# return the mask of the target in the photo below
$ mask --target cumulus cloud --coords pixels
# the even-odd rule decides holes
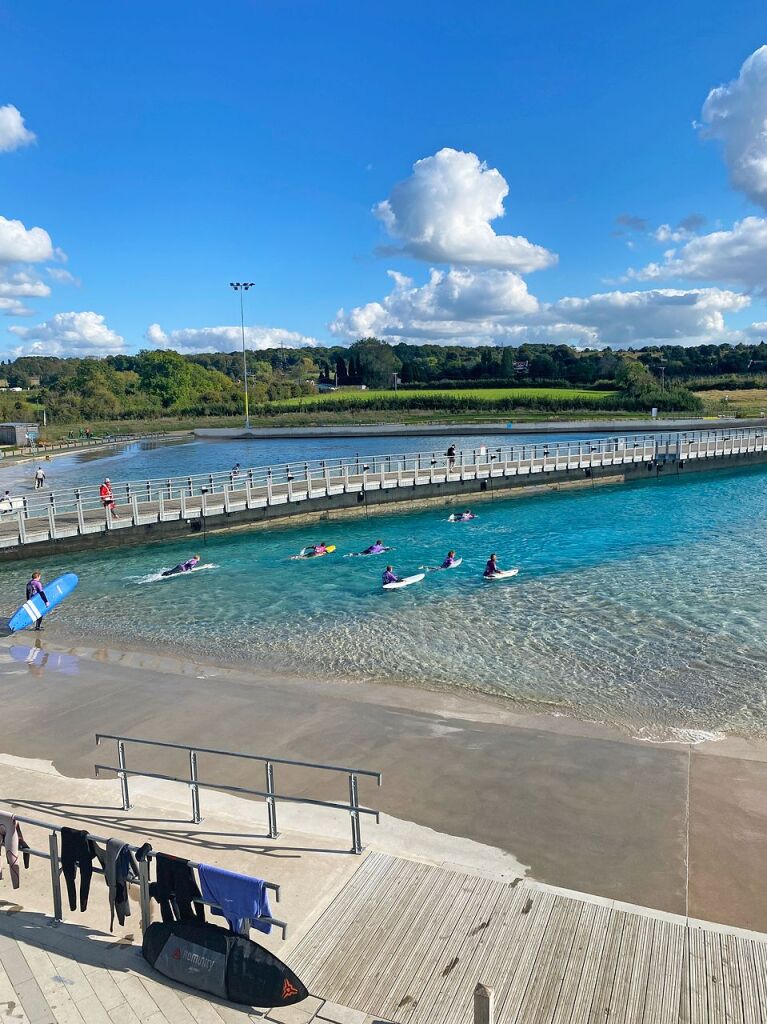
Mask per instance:
[[[8,219],[0,215],[0,263],[23,262],[40,262],[53,258],[53,248],[51,238],[45,230],[39,227],[34,227],[27,229],[21,221]]]
[[[711,90],[703,106],[701,129],[706,137],[717,139],[722,143],[731,181],[735,188],[743,192],[755,202],[767,209],[767,46],[761,46],[743,64],[737,79]]]
[[[0,315],[8,316],[12,317],[33,315],[33,311],[27,307],[17,298],[3,297],[0,292]]]
[[[0,270],[0,297],[47,297],[51,292],[50,287],[36,275],[27,271],[21,270],[14,272],[7,271],[4,273]]]
[[[574,344],[579,347],[633,346],[660,341],[693,344],[708,340],[724,341],[726,333],[725,314],[737,312],[750,304],[749,296],[718,288],[678,289],[652,289],[644,291],[615,291],[583,297],[567,297],[546,305],[529,294],[522,278],[510,271],[452,270],[448,272],[432,270],[427,284],[418,286],[405,276],[390,272],[395,287],[383,300],[340,312],[329,326],[332,334],[349,341],[372,335],[391,341],[476,344],[521,344],[525,342]]]
[[[561,321],[581,325],[594,330],[601,342],[625,346],[662,341],[684,344],[695,344],[722,334],[726,328],[724,314],[738,311],[750,305],[749,296],[715,287],[695,290],[657,289],[630,292],[618,291],[593,295],[586,298],[562,298],[546,311]]]
[[[396,337],[453,338],[457,335],[478,330],[482,333],[492,329],[487,320],[532,313],[538,309],[538,302],[528,291],[524,280],[515,272],[498,270],[477,271],[454,268],[447,272],[432,269],[427,284],[417,287],[410,278],[393,271],[388,272],[394,283],[394,290],[381,302],[372,302],[346,312],[341,308],[330,326],[331,333],[349,340],[367,336]]]
[[[729,229],[694,237],[680,248],[666,251],[663,262],[653,262],[638,270],[630,270],[627,276],[639,280],[655,280],[673,278],[729,283],[760,291],[767,289],[767,218],[747,217]]]
[[[31,327],[12,326],[8,329],[23,343],[13,350],[13,355],[100,356],[118,353],[124,351],[124,339],[106,325],[104,316],[91,311],[58,313],[48,320]]]
[[[513,270],[525,273],[551,266],[557,261],[556,255],[520,236],[497,235],[490,222],[504,215],[504,201],[509,191],[508,184],[498,170],[489,168],[475,154],[444,148],[435,154],[415,162],[411,176],[394,187],[389,198],[377,204],[373,212],[383,223],[391,236],[402,241],[401,252],[422,260],[438,263],[481,266]]]
[[[25,126],[23,117],[15,106],[9,104],[0,107],[0,152],[9,152],[30,144],[35,141],[36,137],[34,133],[28,130]]]
[[[191,353],[211,351],[231,352],[240,349],[242,345],[242,335],[240,326],[229,326],[194,328],[185,328],[166,332],[155,322],[148,327],[145,336],[147,341],[154,347],[173,350],[183,353]],[[245,328],[246,348],[253,350],[262,350],[267,348],[316,346],[321,344],[317,339],[280,328],[252,326]]]

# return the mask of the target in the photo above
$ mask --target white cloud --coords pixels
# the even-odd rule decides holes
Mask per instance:
[[[0,292],[0,315],[15,317],[16,316],[26,316],[33,315],[33,311],[27,307],[17,298],[3,297]]]
[[[8,219],[0,215],[0,263],[21,262],[40,262],[53,258],[53,248],[50,236],[44,229],[37,227],[27,229],[21,221]]]
[[[80,286],[81,280],[65,269],[58,267],[48,267],[46,269],[48,274],[56,283],[68,285]]]
[[[703,106],[701,126],[706,137],[719,139],[723,144],[726,161],[733,186],[767,209],[767,46],[761,46],[743,64],[738,78],[727,84],[711,90]]]
[[[51,288],[34,274],[23,270],[3,273],[0,269],[0,297],[47,297],[51,292]]]
[[[475,344],[490,344],[534,342],[576,345],[580,347],[633,346],[660,341],[688,344],[728,340],[724,314],[736,312],[750,305],[749,296],[718,288],[679,289],[654,289],[643,291],[615,291],[583,297],[569,297],[545,305],[529,294],[522,278],[509,271],[452,270],[448,272],[432,270],[427,284],[416,286],[411,279],[390,271],[395,287],[382,300],[340,312],[329,326],[332,334],[349,341],[372,335],[391,341]]]
[[[657,289],[630,292],[616,291],[583,298],[563,298],[549,307],[548,314],[555,316],[558,320],[591,328],[601,343],[626,346],[663,341],[681,344],[699,344],[723,334],[726,329],[724,314],[746,308],[751,303],[748,296],[716,288],[706,288],[697,290]]]
[[[446,272],[432,269],[427,284],[416,287],[410,278],[392,271],[387,272],[394,282],[394,290],[381,302],[372,302],[346,312],[341,308],[330,326],[331,333],[350,340],[366,336],[448,338],[478,330],[482,333],[493,330],[487,320],[534,313],[538,308],[538,302],[528,291],[524,280],[515,272],[498,270],[478,271],[454,268]]]
[[[212,351],[232,352],[242,348],[242,336],[240,326],[228,326],[180,329],[168,332],[164,331],[159,324],[155,323],[148,327],[145,336],[148,342],[154,347],[173,350],[184,353]],[[267,348],[316,346],[321,344],[317,339],[280,328],[252,326],[245,328],[246,348],[253,350],[262,350]]]
[[[508,184],[498,170],[489,168],[474,154],[445,148],[434,155],[415,162],[411,176],[394,187],[389,198],[374,206],[374,213],[383,223],[391,236],[403,240],[402,252],[419,259],[432,262],[500,268],[528,272],[551,266],[557,261],[556,255],[520,236],[497,235],[490,222],[504,215],[503,203],[509,191]]]
[[[680,248],[667,250],[661,263],[651,263],[639,270],[629,270],[628,277],[640,280],[653,280],[675,278],[733,283],[750,289],[767,290],[767,218],[747,217],[734,225],[732,229],[713,232],[693,238]]]
[[[30,144],[35,141],[36,137],[34,133],[28,130],[25,126],[23,117],[15,106],[9,104],[0,107],[0,152],[9,152]]]
[[[106,325],[104,316],[93,312],[59,312],[48,320],[31,327],[12,326],[8,329],[21,340],[22,344],[13,350],[13,355],[99,356],[119,353],[124,350],[124,339]]]

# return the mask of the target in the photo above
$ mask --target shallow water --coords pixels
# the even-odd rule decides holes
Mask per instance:
[[[326,524],[319,532],[295,527],[211,537],[200,555],[215,568],[172,579],[153,580],[151,576],[191,554],[200,541],[70,556],[41,564],[45,578],[72,569],[82,576],[77,593],[54,615],[72,638],[150,644],[226,661],[258,663],[286,671],[382,679],[450,688],[468,687],[507,695],[530,706],[621,725],[646,738],[697,735],[679,730],[767,735],[764,667],[767,662],[767,555],[762,539],[767,522],[767,469],[699,474],[644,483],[477,503],[478,520],[468,524],[447,523],[448,509],[406,512]],[[389,560],[403,576],[441,560],[452,546],[464,563],[450,572],[428,573],[424,582],[394,593],[380,590],[380,574]],[[0,581],[0,607],[9,614],[18,605],[30,565],[4,567]],[[489,552],[497,551],[501,567],[520,566],[520,575],[506,582],[485,583],[480,576]],[[313,560],[291,561],[290,556],[315,540],[337,545],[337,553]],[[344,553],[361,549],[379,537],[396,549],[391,554],[367,558],[342,558]]]

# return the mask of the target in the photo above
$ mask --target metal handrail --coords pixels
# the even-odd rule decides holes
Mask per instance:
[[[100,745],[102,740],[114,740],[117,745],[118,766],[94,764],[96,777],[102,771],[115,772],[120,782],[123,811],[131,809],[128,779],[132,776],[182,783],[189,786],[192,806],[192,823],[198,824],[202,822],[199,793],[200,789],[210,789],[265,798],[269,839],[279,838],[277,823],[277,801],[323,807],[349,812],[352,837],[351,852],[358,855],[363,851],[361,832],[361,814],[374,816],[376,824],[380,824],[380,811],[359,805],[358,776],[374,777],[378,786],[382,784],[381,772],[281,758],[139,738],[96,733],[96,745]],[[277,793],[275,786],[274,767],[278,764],[314,770],[337,772],[347,776],[349,788],[349,803]],[[198,755],[203,753],[223,757],[231,757],[262,762],[265,768],[266,790],[202,781],[198,773]],[[185,751],[189,759],[189,774],[188,778],[127,768],[125,748],[126,743]]]
[[[60,878],[62,869],[57,834],[62,832],[63,826],[54,823],[19,815],[12,811],[7,812],[18,822],[49,831],[49,853],[29,848],[24,852],[50,861],[54,921],[63,921],[63,908]],[[151,922],[151,900],[149,892],[149,877],[148,862],[160,852],[150,849],[139,863],[139,901],[141,913],[141,929],[144,933]],[[281,929],[283,941],[287,936],[287,923],[271,917],[265,916],[257,919]],[[276,901],[280,903],[280,884],[264,881],[264,886],[274,892]],[[108,838],[87,832],[85,839],[99,843],[108,843]],[[93,872],[97,874],[106,874],[102,867],[92,867]],[[141,848],[126,843],[131,852],[136,853]],[[188,861],[189,866],[197,869],[201,866],[198,862]],[[218,906],[209,901],[199,900],[209,906]]]
[[[192,747],[188,745],[164,741],[157,741],[119,735],[96,733],[96,745],[100,745],[102,739],[111,740],[183,750],[188,752],[191,748],[199,754],[202,753],[234,757],[260,761],[336,772],[344,774],[364,775],[376,778],[378,786],[381,786],[382,773],[377,771],[329,765],[325,764],[280,758],[197,746]]]

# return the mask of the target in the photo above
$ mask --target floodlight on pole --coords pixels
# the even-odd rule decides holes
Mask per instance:
[[[247,368],[246,349],[244,325],[244,314],[243,293],[256,285],[254,282],[230,282],[230,286],[235,292],[239,292],[241,312],[241,325],[244,379],[245,403],[245,427],[250,428],[249,411],[248,374]]]

